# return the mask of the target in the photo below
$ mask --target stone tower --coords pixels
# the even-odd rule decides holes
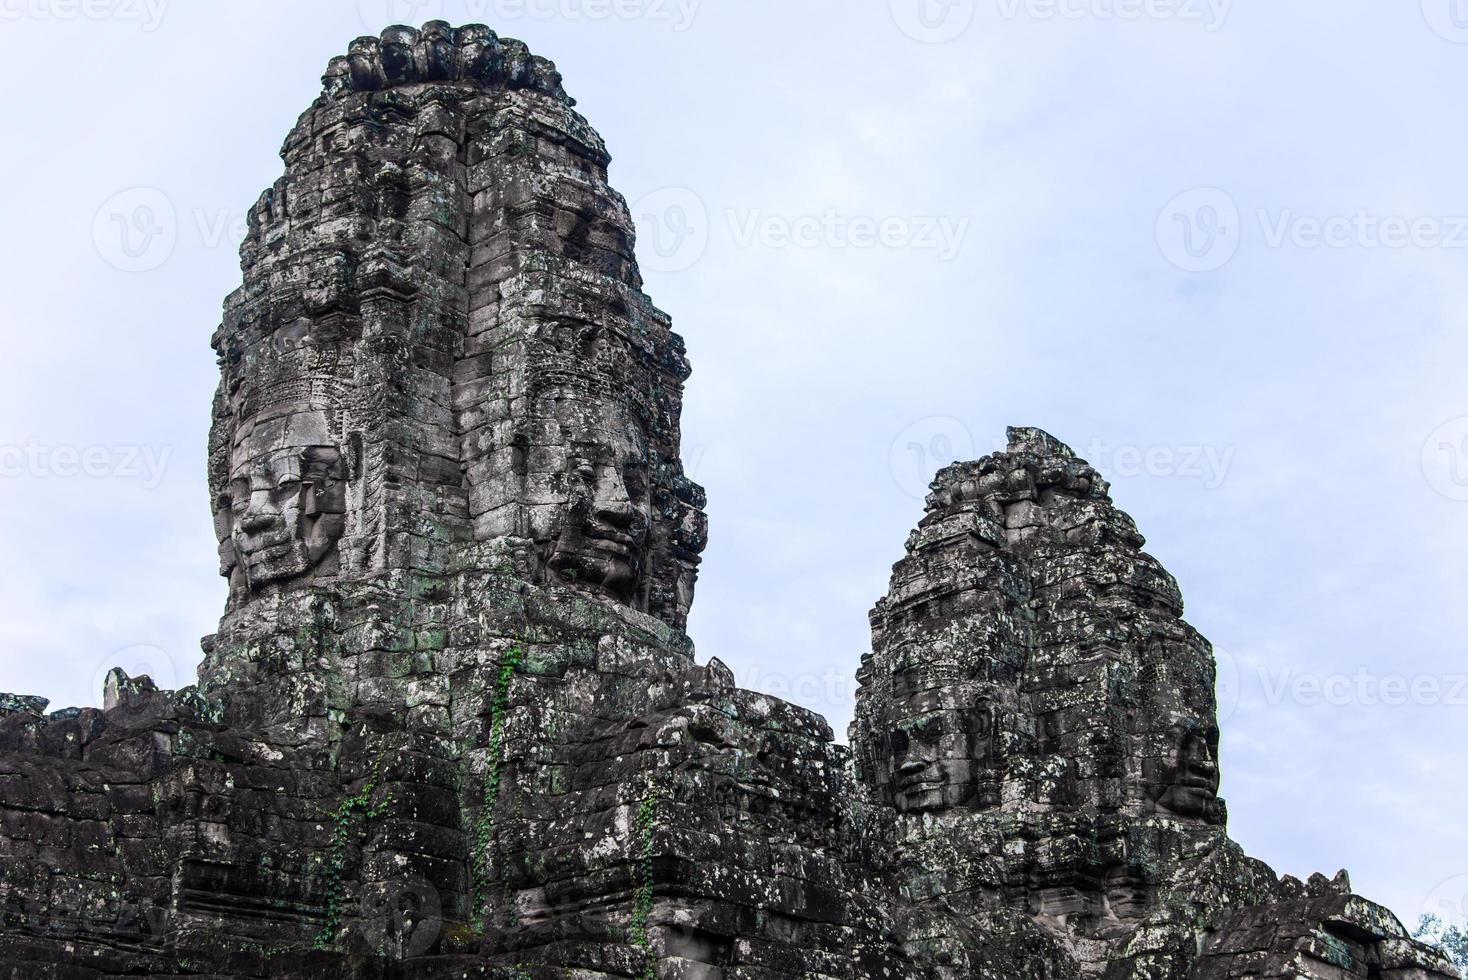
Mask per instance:
[[[1212,651],[1182,619],[1182,598],[1094,469],[1039,429],[1012,429],[1009,451],[943,470],[873,622],[849,750],[813,712],[737,686],[724,664],[698,664],[685,627],[707,533],[702,490],[684,475],[679,456],[685,347],[642,290],[626,202],[607,184],[608,154],[547,61],[482,26],[431,23],[354,40],[284,144],[285,175],[251,208],[242,279],[213,338],[222,376],[213,408],[208,480],[228,604],[194,686],[173,693],[113,671],[102,707],[47,712],[44,699],[0,695],[0,980],[154,977],[427,980],[893,978],[1451,978],[1452,967],[1337,878],[1280,879],[1228,840],[1218,786]]]
[[[897,811],[896,846],[912,894],[969,914],[998,905],[1023,912],[1062,940],[1081,974],[1114,977],[1421,977],[1451,968],[1411,941],[1389,913],[1351,895],[1347,876],[1282,879],[1229,840],[1219,784],[1215,665],[1210,643],[1182,619],[1183,601],[1175,579],[1149,554],[1134,521],[1112,503],[1106,479],[1059,440],[1036,428],[1010,428],[1006,451],[941,470],[886,595],[872,611],[873,652],[863,660],[851,739],[858,780],[870,801]]]

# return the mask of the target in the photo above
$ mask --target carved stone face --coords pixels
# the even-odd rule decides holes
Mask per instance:
[[[565,521],[556,537],[550,565],[561,577],[597,588],[627,602],[634,595],[645,570],[649,520],[646,462],[621,446],[586,441],[573,446],[567,472],[570,494]]]
[[[1144,774],[1149,784],[1149,792],[1159,808],[1180,816],[1215,821],[1218,816],[1219,769],[1217,763],[1218,733],[1216,727],[1180,722],[1167,729],[1165,755],[1149,760]]]
[[[1142,918],[1150,906],[1151,892],[1142,869],[1131,865],[1122,865],[1107,869],[1105,884],[1106,909],[1114,919],[1132,921]]]
[[[541,525],[535,537],[549,543],[548,567],[563,581],[631,602],[642,584],[647,571],[650,530],[652,521],[648,441],[640,426],[619,406],[603,405],[591,410],[589,419],[569,418],[559,427],[568,440],[555,454],[562,471],[552,475],[550,485],[562,501],[555,507],[538,509]],[[562,411],[571,416],[575,408]]]
[[[989,778],[997,763],[995,707],[988,698],[981,696],[966,704],[943,703],[942,692],[928,691],[907,696],[894,713],[900,718],[883,739],[884,768],[896,810],[905,814],[957,809],[988,809],[999,804],[997,783]]]
[[[242,425],[235,440],[228,486],[216,509],[216,529],[221,541],[221,571],[231,577],[232,584],[255,590],[267,584],[302,576],[313,570],[334,553],[345,526],[347,469],[340,449],[329,443],[329,429],[323,412],[303,411],[257,420]]]

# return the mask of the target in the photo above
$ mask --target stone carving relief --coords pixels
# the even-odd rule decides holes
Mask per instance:
[[[351,461],[340,429],[339,410],[321,409],[306,405],[281,405],[264,410],[237,426],[230,455],[229,480],[216,500],[215,523],[220,545],[221,573],[228,577],[233,592],[256,591],[269,584],[313,574],[337,572],[337,548],[346,526]]]

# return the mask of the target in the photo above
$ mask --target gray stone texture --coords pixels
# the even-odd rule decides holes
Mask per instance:
[[[546,61],[484,27],[431,23],[354,41],[284,144],[285,175],[251,208],[241,287],[225,301],[208,477],[228,604],[193,687],[171,693],[115,670],[106,680],[103,707],[46,712],[45,699],[0,695],[0,978],[677,978],[681,980],[804,978],[1446,978],[1457,974],[1385,910],[1351,894],[1347,878],[1282,879],[1229,841],[1218,783],[1214,665],[1210,645],[1182,619],[1181,594],[1094,469],[1039,429],[1012,429],[1007,451],[943,469],[873,622],[848,749],[811,711],[737,686],[723,663],[697,664],[685,627],[706,535],[703,491],[681,471],[679,418],[688,365],[682,341],[642,291],[627,204],[607,183],[608,153]]]

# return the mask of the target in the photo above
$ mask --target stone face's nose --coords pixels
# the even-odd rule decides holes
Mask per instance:
[[[246,533],[258,533],[268,530],[278,522],[282,512],[273,499],[269,491],[259,490],[252,493],[248,507],[239,524],[240,530]]]
[[[936,747],[927,739],[914,736],[910,736],[900,742],[895,752],[899,764],[898,773],[909,775],[925,770],[936,757]]]
[[[1185,764],[1187,770],[1191,775],[1205,779],[1212,783],[1216,784],[1219,778],[1219,769],[1215,761],[1207,757],[1191,760]]]
[[[604,471],[604,475],[598,483],[593,503],[593,515],[600,522],[620,530],[625,530],[631,527],[637,514],[624,480],[621,474],[615,466],[609,466]]]

